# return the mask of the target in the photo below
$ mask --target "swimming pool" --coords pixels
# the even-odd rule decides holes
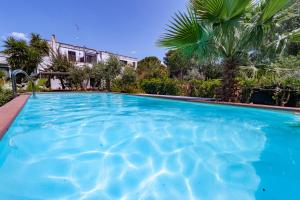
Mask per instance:
[[[205,199],[239,200],[258,199],[298,199],[300,194],[300,116],[291,113],[238,107],[193,103],[117,94],[53,93],[49,94],[37,94],[37,98],[31,97],[0,143],[0,199],[102,199],[148,199]]]

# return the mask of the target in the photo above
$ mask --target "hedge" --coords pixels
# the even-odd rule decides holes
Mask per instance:
[[[154,79],[150,79],[142,80],[140,84],[141,87],[144,91],[145,92],[149,94],[172,95],[178,95],[180,92],[180,87],[178,81],[172,79],[166,78],[158,79],[160,78],[152,78]]]
[[[221,80],[219,79],[212,79],[208,80],[193,80],[189,82],[190,96],[208,98],[212,98],[216,97],[217,91],[220,88],[221,84]]]
[[[11,90],[5,90],[0,88],[0,106],[1,106],[13,99],[13,94]]]

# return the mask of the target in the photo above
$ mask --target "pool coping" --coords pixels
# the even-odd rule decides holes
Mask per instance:
[[[300,114],[300,108],[294,107],[285,107],[268,105],[258,104],[237,103],[218,101],[214,99],[210,98],[188,97],[184,96],[161,95],[149,94],[130,94],[130,95],[146,97],[160,98],[165,99],[178,100],[183,101],[200,103],[213,104],[220,105],[235,106],[242,107],[255,108],[272,110],[285,111],[289,112],[293,112],[297,114]]]
[[[31,95],[32,94],[23,94],[18,96],[9,102],[0,107],[0,140],[1,140],[19,113],[25,105]]]

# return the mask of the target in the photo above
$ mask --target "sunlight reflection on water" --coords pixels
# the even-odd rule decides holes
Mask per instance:
[[[154,199],[239,199],[248,200],[257,198],[257,193],[262,178],[253,164],[259,162],[266,147],[268,130],[275,125],[280,127],[289,120],[299,120],[293,115],[260,110],[207,105],[160,100],[122,95],[100,94],[38,94],[36,99],[30,99],[0,144],[0,199]],[[288,133],[289,129],[285,127],[284,131]]]

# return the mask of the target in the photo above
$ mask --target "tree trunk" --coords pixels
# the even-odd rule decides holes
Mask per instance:
[[[229,102],[236,102],[238,98],[237,91],[237,84],[236,77],[238,70],[238,60],[232,57],[230,58],[225,59],[224,64],[223,74],[222,81],[222,89],[220,93],[220,97],[222,101]]]
[[[182,67],[180,71],[181,81],[183,81],[183,72]]]
[[[107,90],[110,92],[111,92],[111,82],[108,78],[106,81]]]
[[[65,88],[66,88],[64,83],[64,79],[60,77],[59,79],[61,83],[62,89],[65,90]]]

